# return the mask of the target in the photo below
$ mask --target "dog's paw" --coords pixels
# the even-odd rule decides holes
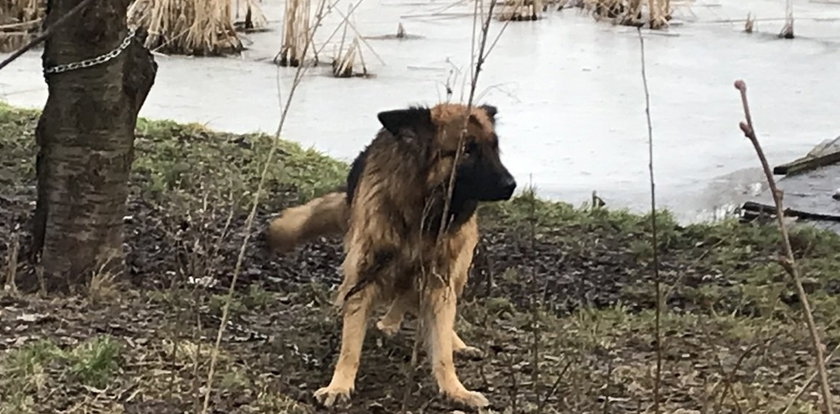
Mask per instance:
[[[483,351],[475,347],[468,346],[454,350],[455,355],[459,357],[467,359],[476,361],[484,359],[485,356]]]
[[[349,402],[352,389],[342,387],[328,386],[317,390],[314,394],[315,399],[321,404],[326,407],[332,407],[337,402]]]
[[[392,337],[397,334],[400,328],[400,323],[390,324],[386,324],[383,320],[379,320],[376,324],[377,329],[378,329],[388,337]]]
[[[484,408],[490,406],[490,402],[482,393],[464,390],[464,391],[456,393],[447,393],[446,396],[455,402],[473,408]]]

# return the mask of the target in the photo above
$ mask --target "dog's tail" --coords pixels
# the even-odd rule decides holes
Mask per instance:
[[[347,230],[349,218],[349,208],[344,192],[332,192],[312,200],[302,205],[288,208],[282,211],[280,216],[270,222],[267,231],[267,239],[269,248],[278,253],[286,253],[301,244],[320,236],[344,234]]]

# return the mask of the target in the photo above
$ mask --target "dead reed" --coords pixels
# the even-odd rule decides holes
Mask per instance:
[[[345,50],[345,43],[347,39],[347,32],[348,28],[352,28],[349,19],[352,14],[352,8],[343,20],[341,25],[342,29],[342,37],[340,41],[332,63],[333,75],[341,78],[352,77],[355,73],[353,69],[358,59],[361,69],[360,75],[363,76],[367,75],[367,71],[361,49],[358,34],[350,41]]]
[[[794,22],[793,13],[793,7],[792,0],[786,0],[786,8],[785,23],[779,35],[779,37],[787,39],[794,39],[794,31],[793,26]]]
[[[144,27],[149,33],[145,43],[148,48],[166,53],[205,56],[210,55],[222,55],[241,52],[243,46],[234,28],[230,0],[137,0],[130,7],[128,13],[129,25]]]
[[[305,58],[305,51],[309,42],[311,24],[310,19],[310,0],[286,0],[283,22],[283,33],[281,50],[275,58],[275,63],[281,66],[291,66],[296,67],[300,65]]]
[[[261,30],[267,26],[268,21],[264,13],[255,0],[233,0],[235,9],[236,10],[234,18],[235,26],[239,29],[247,32]]]
[[[594,15],[596,19],[606,19],[616,24],[630,26],[641,27],[646,25],[650,28],[656,30],[666,28],[672,12],[670,0],[580,0],[567,3],[566,7],[580,7]]]
[[[335,77],[351,77],[357,74],[363,76],[367,75],[367,71],[358,41],[358,38],[354,38],[345,51],[340,50],[332,64],[333,68],[333,73]],[[357,55],[361,68],[361,72],[354,72],[354,65],[355,65]]]
[[[497,19],[501,21],[527,21],[540,19],[542,14],[547,9],[547,3],[543,0],[507,0],[497,15]]]
[[[32,38],[40,30],[40,24],[45,12],[42,2],[38,0],[4,0],[0,6],[0,52],[8,52],[17,49]]]

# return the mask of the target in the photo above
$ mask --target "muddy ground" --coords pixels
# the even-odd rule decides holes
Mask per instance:
[[[26,257],[34,192],[32,132],[38,114],[0,106],[0,254],[7,262],[15,245],[20,245],[15,281],[21,292],[6,291],[0,299],[0,413],[104,412],[147,413],[201,412],[212,346],[244,233],[249,198],[270,141],[264,136],[215,133],[194,125],[141,121],[126,221],[127,274],[113,280],[98,274],[74,296],[39,296],[35,274]],[[592,210],[541,201],[528,192],[510,202],[481,208],[482,238],[468,288],[459,308],[458,330],[466,341],[485,352],[482,360],[458,360],[458,373],[467,387],[486,393],[496,412],[653,412],[655,345],[649,218],[603,208]],[[780,412],[793,400],[792,413],[817,413],[818,388],[812,383],[797,401],[791,398],[812,374],[811,350],[795,294],[780,267],[772,261],[780,243],[774,227],[733,221],[680,227],[663,211],[658,218],[666,312],[663,316],[662,411],[670,413],[730,412]],[[216,413],[328,412],[316,406],[311,392],[328,383],[339,344],[340,325],[331,301],[342,253],[337,240],[318,240],[283,258],[267,252],[262,234],[266,221],[281,208],[329,190],[342,180],[346,166],[284,142],[278,160],[269,173],[266,196],[258,211],[230,307],[231,320],[222,337],[209,406]],[[424,358],[411,381],[407,380],[414,341],[414,321],[409,318],[400,334],[391,339],[370,328],[352,404],[332,411],[353,413],[448,412],[460,409],[439,397]],[[792,235],[828,352],[840,344],[840,256],[840,237],[801,226]],[[840,363],[830,363],[833,392],[840,395]],[[190,282],[196,279],[211,281],[212,287]]]

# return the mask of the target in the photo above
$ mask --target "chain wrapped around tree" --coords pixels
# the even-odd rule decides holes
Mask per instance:
[[[94,273],[120,274],[123,270],[123,223],[134,144],[137,116],[154,82],[157,66],[150,52],[143,45],[145,30],[134,32],[127,27],[126,14],[130,0],[47,0],[45,26],[51,35],[46,39],[43,55],[44,73],[49,95],[36,129],[38,151],[36,159],[37,201],[33,219],[33,240],[31,258],[40,270],[37,282],[44,290],[71,291],[87,282]],[[65,21],[61,18],[84,2],[90,3]]]

